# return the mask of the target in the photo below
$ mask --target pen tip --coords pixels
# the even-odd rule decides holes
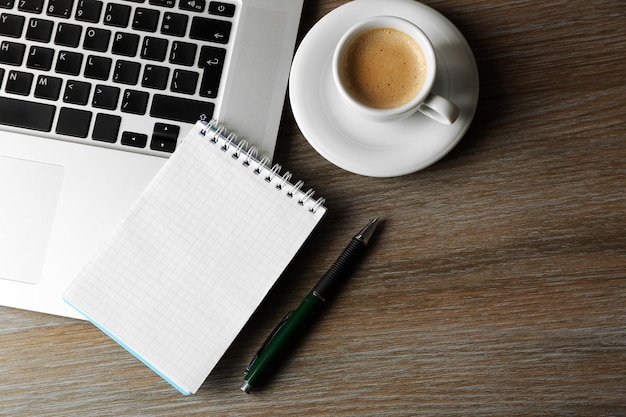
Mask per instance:
[[[376,217],[365,226],[355,237],[357,239],[361,241],[364,245],[368,245],[369,241],[377,227],[381,218]]]

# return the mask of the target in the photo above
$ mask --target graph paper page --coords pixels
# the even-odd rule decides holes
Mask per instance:
[[[226,151],[199,133],[202,125],[198,124],[181,144],[106,243],[88,263],[66,291],[65,300],[110,336],[184,393],[195,393],[323,216],[326,208],[312,205],[315,201],[297,202],[305,195],[300,192],[289,198],[289,185],[281,184],[267,169],[256,175],[255,164],[246,167],[242,158],[233,158],[233,148]]]

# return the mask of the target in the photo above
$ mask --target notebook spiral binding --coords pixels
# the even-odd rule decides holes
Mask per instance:
[[[310,213],[316,213],[319,208],[325,203],[325,199],[321,197],[316,200],[311,199],[315,193],[313,189],[303,192],[302,189],[304,182],[300,180],[293,184],[290,181],[292,177],[291,172],[286,171],[281,175],[281,165],[275,164],[270,167],[270,158],[266,156],[259,157],[258,149],[254,146],[250,146],[246,140],[239,139],[236,133],[228,131],[224,125],[220,125],[216,119],[208,121],[202,121],[203,126],[199,133],[203,136],[208,137],[212,143],[219,147],[222,151],[226,153],[230,152],[230,156],[236,161],[243,157],[242,166],[245,168],[251,168],[254,174],[260,176],[264,176],[264,180],[269,184],[273,183],[276,190],[285,193],[286,197],[291,198],[298,198],[297,203],[303,207],[308,206]]]

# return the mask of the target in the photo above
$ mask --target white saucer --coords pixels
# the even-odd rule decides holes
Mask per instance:
[[[450,151],[459,141],[467,130],[474,116],[478,100],[479,86],[477,66],[471,50],[463,36],[451,22],[432,8],[412,0],[355,0],[337,8],[325,16],[313,27],[300,44],[292,65],[290,80],[290,100],[295,119],[304,136],[314,149],[332,163],[346,170],[366,176],[383,177],[399,176],[417,171],[434,163]],[[418,112],[406,119],[382,123],[365,119],[341,99],[332,79],[331,63],[335,45],[346,30],[359,21],[376,15],[393,15],[400,16],[417,24],[428,36],[436,51],[438,63],[437,77],[433,92],[449,99],[459,107],[461,116],[451,125],[444,125],[434,121]]]

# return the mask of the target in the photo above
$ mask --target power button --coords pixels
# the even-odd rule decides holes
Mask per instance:
[[[217,15],[227,17],[233,17],[235,12],[235,5],[227,3],[211,1],[209,5],[209,14]]]

